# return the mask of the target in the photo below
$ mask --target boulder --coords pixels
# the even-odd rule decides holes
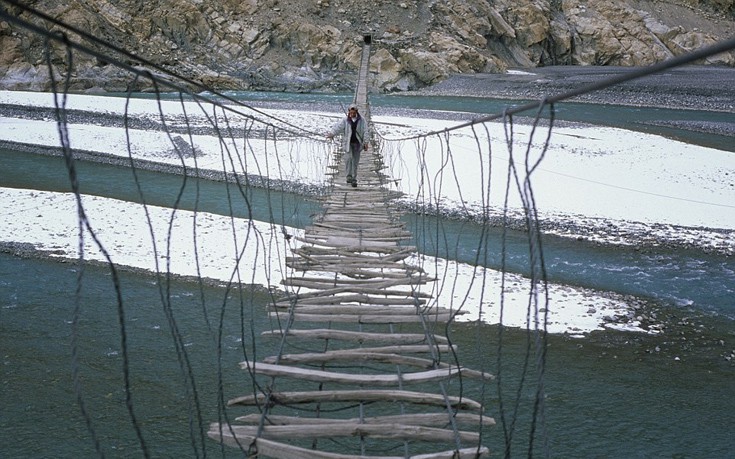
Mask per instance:
[[[667,50],[647,27],[644,17],[637,11],[617,0],[590,0],[584,5],[572,0],[565,0],[562,5],[566,17],[573,30],[574,51],[572,55],[572,63],[580,65],[597,65],[638,66],[661,61],[669,55]]]
[[[402,68],[400,64],[387,49],[383,48],[378,50],[371,56],[370,63],[370,72],[374,74],[373,83],[374,87],[383,88],[394,85],[401,79],[402,73]]]
[[[420,50],[415,50],[410,48],[401,52],[399,58],[403,71],[407,73],[412,73],[415,77],[419,86],[426,86],[436,83],[444,79],[451,73],[457,72],[458,69],[449,65],[445,58],[439,54]]]

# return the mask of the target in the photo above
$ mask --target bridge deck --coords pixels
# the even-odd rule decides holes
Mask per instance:
[[[255,406],[256,412],[238,418],[229,425],[212,424],[208,435],[231,446],[243,448],[253,456],[283,458],[421,457],[426,459],[484,457],[489,451],[480,444],[480,426],[495,424],[492,418],[483,415],[483,405],[466,397],[447,395],[447,381],[458,376],[488,379],[492,376],[457,366],[450,357],[455,350],[443,336],[433,333],[458,313],[435,305],[431,296],[433,277],[410,261],[416,248],[403,244],[410,236],[389,204],[390,198],[380,154],[371,148],[364,152],[359,168],[357,189],[347,184],[339,167],[342,152],[336,152],[338,171],[333,173],[332,191],[325,201],[323,214],[305,231],[301,246],[285,262],[298,274],[283,280],[289,294],[268,306],[275,328],[263,336],[280,339],[280,353],[257,362],[242,362],[240,366],[262,382],[260,393],[230,399],[229,406]],[[370,47],[366,42],[355,101],[369,117],[366,86]],[[375,451],[393,455],[371,455]]]

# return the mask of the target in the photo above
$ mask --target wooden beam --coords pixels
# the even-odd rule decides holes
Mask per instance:
[[[377,256],[384,260],[391,259],[395,261],[402,259],[415,253],[417,249],[415,246],[405,246],[400,250],[395,251],[390,254],[384,254],[380,255],[372,254],[353,254],[353,256],[375,257]],[[339,248],[327,248],[315,246],[305,245],[291,251],[298,254],[319,255],[329,255],[339,252]]]
[[[420,307],[426,303],[426,299],[420,299],[412,297],[400,296],[376,296],[360,293],[355,294],[329,295],[319,296],[308,298],[299,297],[296,301],[296,305],[304,306],[309,305],[319,306],[330,305],[339,305],[346,306],[346,303],[359,303],[364,307],[368,308],[391,307],[399,307],[404,309],[408,309],[412,306],[419,306],[419,311],[436,310],[436,307]],[[272,305],[278,308],[290,308],[292,301],[278,301]],[[416,307],[412,307],[413,312],[416,312]],[[447,309],[441,308],[447,311]]]
[[[399,269],[390,269],[372,268],[368,266],[362,266],[358,265],[350,266],[339,266],[335,265],[331,266],[326,265],[302,263],[298,264],[290,263],[287,265],[294,270],[304,272],[308,271],[340,274],[355,278],[368,279],[385,278],[406,280],[405,284],[412,284],[407,280],[412,273]]]
[[[479,434],[475,432],[450,430],[431,427],[397,424],[372,424],[350,423],[337,421],[330,424],[306,424],[278,426],[266,425],[262,429],[258,426],[230,425],[230,431],[238,437],[253,437],[259,434],[263,438],[275,440],[332,438],[345,437],[367,437],[408,441],[441,442],[453,442],[458,437],[460,441],[470,443],[478,443],[480,438]]]
[[[401,280],[389,279],[356,279],[340,277],[335,278],[334,276],[310,277],[302,276],[300,277],[289,277],[282,280],[280,284],[291,286],[303,286],[302,283],[315,284],[325,284],[325,288],[333,288],[351,286],[355,286],[368,287],[376,289],[385,289],[399,285],[403,285]],[[430,280],[434,280],[425,275],[415,275],[410,277],[413,286],[413,282],[426,282]]]
[[[285,354],[280,357],[274,356],[267,357],[262,360],[264,363],[279,364],[311,364],[346,361],[353,362],[366,362],[370,361],[396,365],[404,365],[427,369],[436,368],[445,368],[456,367],[456,365],[441,362],[436,364],[433,360],[388,353],[365,353],[361,347],[350,351],[344,350],[335,352],[329,351],[321,353]],[[475,379],[494,380],[494,376],[492,374],[474,370],[468,368],[460,367],[460,371],[463,376]]]
[[[329,241],[306,237],[294,236],[294,239],[307,244],[313,244],[326,247],[337,247],[345,250],[357,252],[395,253],[404,249],[396,244],[372,244],[369,246],[362,244],[345,245],[344,241]]]
[[[281,392],[275,392],[271,394],[271,403],[292,404],[342,402],[403,402],[431,406],[446,407],[447,401],[452,408],[467,410],[482,411],[482,405],[477,402],[466,397],[447,396],[446,401],[443,395],[438,394],[398,390],[372,390],[360,389],[362,390]],[[237,405],[250,405],[263,404],[266,400],[266,394],[260,394],[237,397],[228,401],[228,406]]]
[[[423,314],[430,317],[436,314],[448,314],[453,311],[443,308],[419,308],[397,304],[377,305],[367,303],[357,304],[301,304],[297,302],[294,306],[294,311],[299,313],[318,314],[363,314],[386,315],[412,315]],[[290,308],[290,306],[282,305],[281,307],[270,305],[271,310],[280,310],[282,313]],[[458,311],[459,314],[466,311]]]
[[[336,287],[318,291],[298,293],[278,300],[275,304],[289,304],[294,300],[302,302],[311,298],[318,298],[318,302],[325,302],[324,297],[336,296],[339,295],[340,301],[354,299],[351,301],[358,301],[368,295],[400,297],[405,298],[419,298],[428,299],[432,298],[430,293],[411,290],[385,289],[370,287],[348,286]]]
[[[475,459],[487,457],[489,453],[489,449],[483,446],[408,456],[377,456],[353,455],[342,453],[332,453],[303,448],[266,439],[252,436],[235,436],[227,426],[221,426],[216,423],[211,425],[207,435],[211,438],[234,448],[246,448],[250,445],[254,446],[258,457],[268,457],[276,459]]]
[[[492,417],[470,413],[455,413],[451,415],[445,411],[438,413],[424,413],[380,416],[344,419],[339,422],[371,424],[392,423],[428,426],[447,426],[450,422],[450,417],[459,424],[466,425],[474,425],[493,426],[497,424]],[[275,415],[268,414],[265,420],[265,425],[288,425],[311,424],[330,424],[335,422],[335,418],[321,418]],[[251,414],[245,416],[237,417],[235,421],[245,424],[257,425],[261,423],[263,414]]]
[[[453,319],[454,315],[445,313],[441,314],[413,315],[382,315],[360,314],[305,314],[294,312],[293,315],[294,320],[305,322],[319,322],[375,324],[421,323],[423,323],[424,319],[432,323],[445,323],[449,322]],[[276,320],[281,316],[290,315],[285,312],[280,313],[276,312],[270,312],[269,317]]]
[[[425,342],[427,338],[426,334],[404,333],[386,333],[364,332],[329,329],[291,329],[287,332],[287,336],[317,339],[351,341],[362,343],[367,342],[380,342],[405,345]],[[283,336],[283,331],[281,330],[262,331],[262,336]],[[431,335],[431,339],[437,343],[444,344],[448,343],[448,339],[440,335]]]
[[[342,373],[310,369],[284,365],[245,361],[240,363],[241,368],[255,373],[269,376],[294,378],[302,380],[320,382],[328,382],[340,384],[352,384],[360,386],[368,385],[375,386],[397,386],[401,384],[416,384],[434,381],[446,380],[460,373],[460,369],[454,367],[415,372],[408,372],[389,374],[362,374]]]

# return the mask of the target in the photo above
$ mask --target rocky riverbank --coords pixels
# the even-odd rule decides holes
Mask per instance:
[[[726,67],[696,66],[683,66],[644,77],[621,83],[609,88],[597,90],[569,100],[588,103],[701,110],[735,113],[735,69]],[[555,96],[625,75],[640,68],[618,67],[552,66],[521,70],[500,74],[457,75],[428,88],[413,93],[425,95],[464,96],[538,100],[548,96]]]
[[[131,72],[147,68],[157,74],[168,72],[184,78],[180,84],[199,91],[203,88],[299,91],[351,91],[365,35],[372,37],[371,83],[376,92],[402,92],[432,86],[456,75],[503,74],[510,68],[531,68],[563,65],[598,67],[651,65],[710,45],[735,35],[735,0],[587,0],[583,2],[552,0],[496,0],[400,1],[378,0],[357,5],[345,0],[256,0],[203,2],[199,0],[166,0],[150,3],[135,0],[68,2],[62,4],[53,0],[36,0],[23,3],[77,29],[67,31],[70,38],[110,59],[76,51],[70,62],[62,42],[51,42],[50,50],[53,72],[58,78],[70,70],[70,87],[77,92],[115,92],[152,89],[152,82],[144,76],[136,79]],[[0,89],[23,90],[50,90],[44,37],[30,33],[21,20],[53,31],[62,27],[18,6],[7,10],[21,21],[0,21]],[[702,64],[735,67],[735,51],[704,58]],[[125,56],[109,45],[128,52]]]

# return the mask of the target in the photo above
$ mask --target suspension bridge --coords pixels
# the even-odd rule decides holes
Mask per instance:
[[[389,168],[379,142],[371,142],[359,165],[359,187],[349,186],[344,179],[341,151],[334,151],[328,168],[329,184],[322,211],[297,239],[300,244],[283,259],[291,274],[283,278],[280,291],[285,292],[267,305],[272,327],[255,338],[277,351],[264,357],[213,363],[219,373],[242,371],[241,385],[222,387],[221,373],[217,382],[218,420],[203,419],[206,405],[185,358],[187,351],[181,335],[172,330],[189,409],[190,444],[196,456],[204,456],[219,441],[224,455],[245,453],[248,457],[301,458],[471,458],[488,456],[492,450],[503,450],[509,458],[519,405],[511,415],[504,412],[499,381],[497,411],[480,397],[471,398],[464,389],[465,379],[477,380],[483,387],[494,378],[483,370],[462,367],[461,351],[452,341],[448,328],[463,311],[459,301],[439,301],[439,275],[419,261],[422,256],[412,244],[415,238],[402,224],[389,184],[397,178],[386,175]],[[50,26],[41,27],[1,10],[3,19],[44,37],[49,68],[54,50],[48,45],[55,42],[66,55],[53,56],[73,71],[72,51],[86,53],[141,78],[147,78],[197,102],[201,101],[245,119],[243,151],[262,140],[250,136],[250,123],[264,126],[266,143],[277,129],[271,120],[243,109],[243,104],[217,92],[217,101],[201,96],[211,90],[65,24],[55,22],[37,12]],[[528,352],[516,396],[535,383],[528,451],[549,453],[543,428],[544,404],[545,324],[536,287],[545,281],[533,199],[523,201],[530,249],[532,279],[527,298],[528,318],[535,314],[535,329],[529,324]],[[478,135],[473,128],[523,111],[536,111],[576,96],[688,63],[735,47],[735,38],[708,48],[565,93],[454,126],[452,130],[471,127],[481,162],[492,157],[490,135]],[[136,416],[135,388],[128,378],[125,305],[118,303],[127,416],[144,457],[151,457],[141,416]],[[367,92],[372,38],[365,35],[354,101],[370,124],[370,103]],[[197,159],[194,137],[186,111],[180,132],[189,138],[168,136],[182,160]],[[73,388],[98,455],[104,456],[106,443],[97,440],[97,418],[83,406],[88,396],[79,383]],[[226,116],[205,116],[220,145],[229,144],[220,123],[229,127]],[[74,160],[67,136],[60,136],[74,194],[81,196],[72,172]],[[487,432],[492,432],[495,412],[502,426],[505,444],[486,445]],[[161,297],[172,329],[176,329],[171,299]],[[56,118],[62,132],[68,121],[63,107],[57,107]],[[169,129],[162,111],[156,138]],[[298,137],[311,138],[315,134],[291,125]],[[413,140],[448,134],[447,130],[420,134]],[[80,375],[82,366],[75,356],[72,364],[75,379]],[[499,286],[500,308],[509,291]],[[481,235],[476,252],[488,249]],[[69,89],[53,87],[56,97]],[[528,363],[535,349],[536,367]],[[223,160],[222,177],[230,177]],[[57,27],[69,35],[48,32]],[[114,418],[115,429],[121,428],[120,418]],[[90,46],[68,37],[82,37]],[[482,209],[489,207],[482,192]],[[501,364],[494,369],[500,381]],[[439,145],[449,150],[449,140]],[[245,164],[241,176],[250,174]],[[252,355],[243,343],[243,354]],[[483,302],[482,295],[469,301]],[[224,346],[219,335],[218,352]],[[78,329],[71,330],[76,341]]]
[[[344,181],[341,164],[343,152],[337,149],[331,174],[331,191],[324,201],[323,212],[306,230],[301,245],[285,262],[298,274],[282,281],[289,294],[268,306],[276,328],[264,334],[263,339],[280,340],[279,353],[256,362],[244,361],[239,366],[257,378],[267,378],[264,391],[231,399],[227,405],[244,408],[244,414],[230,423],[212,423],[208,436],[243,450],[250,455],[288,459],[303,458],[411,457],[428,459],[485,457],[490,450],[481,444],[481,427],[496,424],[481,403],[466,397],[451,394],[453,380],[463,377],[491,380],[492,375],[465,368],[456,363],[457,350],[438,330],[453,320],[458,311],[438,306],[431,295],[434,276],[406,260],[417,252],[415,247],[401,243],[411,239],[390,203],[391,197],[379,148],[371,141],[359,165],[360,187],[354,188]],[[365,35],[354,101],[370,123],[367,85],[371,39]],[[320,341],[323,352],[285,353],[286,348],[312,348]],[[284,379],[299,380],[298,390],[280,390]],[[339,439],[340,452],[334,452],[333,439]],[[398,331],[404,326],[416,330],[410,333]]]

